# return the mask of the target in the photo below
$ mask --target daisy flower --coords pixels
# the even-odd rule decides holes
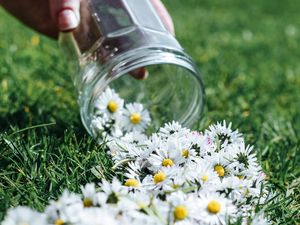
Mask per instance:
[[[190,187],[187,183],[186,181],[185,172],[183,169],[184,168],[178,168],[178,170],[175,176],[172,177],[172,185],[165,185],[163,188],[164,191],[169,192],[167,191],[173,192],[178,190],[182,190]]]
[[[185,136],[186,141],[189,142],[190,147],[196,151],[200,155],[205,155],[206,149],[207,148],[204,148],[206,136],[199,132],[195,131],[188,132]]]
[[[142,185],[143,185],[145,189],[157,190],[161,189],[160,190],[165,186],[167,185],[168,187],[172,186],[173,182],[172,183],[172,178],[174,178],[176,173],[177,173],[178,168],[174,167],[170,168],[165,168],[165,167],[151,175],[150,174],[145,177],[142,181]]]
[[[249,178],[253,177],[257,177],[259,172],[261,169],[257,161],[256,155],[253,153],[253,146],[248,146],[246,147],[244,143],[240,143],[234,145],[230,147],[231,149],[230,153],[231,155],[231,161],[227,168],[231,169],[236,174],[239,176],[247,177]]]
[[[236,208],[232,203],[232,202],[224,197],[223,197],[216,193],[208,193],[210,194],[200,195],[196,206],[198,209],[197,220],[198,220],[205,224],[216,225],[223,224],[227,224],[230,220],[230,222],[234,222],[235,218],[234,217],[236,213]]]
[[[158,134],[161,138],[169,138],[171,136],[183,136],[189,133],[190,130],[186,128],[184,128],[177,122],[173,121],[169,123],[164,124],[166,125],[165,126],[160,128]]]
[[[151,193],[150,195],[149,192],[146,192],[142,190],[138,192],[131,192],[129,195],[130,198],[137,204],[137,208],[140,210],[150,206],[151,202],[153,197]]]
[[[96,188],[94,183],[90,183],[83,186],[81,186],[81,190],[83,195],[83,204],[85,208],[91,207],[96,205],[97,203],[97,195]]]
[[[184,148],[178,140],[174,138],[170,138],[164,143],[163,141],[161,146],[152,153],[149,157],[148,162],[149,162],[151,166],[149,168],[150,170],[155,171],[159,170],[163,167],[167,168],[175,166],[180,166],[185,160],[185,156],[188,157],[188,152],[186,153]]]
[[[253,219],[250,225],[266,225],[270,224],[266,218],[264,217],[264,213],[262,212],[260,212],[256,214]]]
[[[239,177],[232,176],[231,177],[227,177],[222,180],[220,185],[217,188],[218,192],[222,193],[222,194],[226,195],[226,197],[230,199],[234,202],[241,202],[245,201],[244,195],[248,192],[248,185],[247,181],[237,178]]]
[[[194,214],[198,211],[195,210],[195,206],[197,202],[197,196],[194,194],[186,194],[180,191],[173,193],[167,197],[167,203],[168,201],[171,205],[171,214],[170,212],[171,221],[176,222],[185,221],[189,221],[193,220],[196,215]]]
[[[109,152],[111,156],[112,156],[114,161],[116,161],[116,164],[121,161],[123,160],[127,161],[125,160],[135,159],[141,157],[146,157],[149,155],[145,149],[134,144],[133,144],[120,140],[115,139],[107,143],[108,146],[110,150]]]
[[[218,150],[222,147],[224,147],[232,143],[239,143],[244,141],[241,134],[237,131],[239,130],[233,131],[232,132],[231,125],[233,124],[229,123],[227,127],[225,120],[222,125],[219,121],[216,125],[211,125],[205,132],[206,135],[212,139]]]
[[[150,216],[142,211],[146,209],[144,209],[141,211],[134,210],[127,212],[124,213],[122,218],[124,218],[117,224],[128,225],[164,225],[167,223],[163,223],[160,218],[156,215],[155,214],[151,209],[147,208],[147,212],[149,213],[151,212]],[[125,218],[125,222],[124,220]]]
[[[197,189],[197,187],[195,186],[191,186],[191,182],[189,182],[188,177],[190,176],[187,169],[183,167],[176,167],[176,166],[169,169],[170,170],[171,170],[169,177],[169,178],[171,181],[172,182],[168,182],[162,186],[162,190],[167,193],[171,193],[175,191],[184,190],[188,190],[189,192]]]
[[[196,163],[190,166],[187,173],[189,174],[189,181],[195,181],[199,184],[200,184],[202,188],[203,188],[207,187],[210,191],[220,184],[220,181],[218,173],[211,168],[211,166],[206,164],[206,161],[205,161],[201,159],[197,159]]]
[[[229,175],[230,173],[230,172],[227,167],[229,164],[228,160],[229,154],[224,152],[225,151],[221,151],[217,153],[214,152],[204,157],[203,156],[203,160],[207,162],[213,170],[217,173],[220,178],[222,178]]]
[[[86,208],[79,213],[79,218],[78,222],[73,225],[92,225],[90,224],[97,225],[117,225],[120,223],[119,222],[109,210],[105,210],[104,208],[100,208],[93,207],[89,208]]]
[[[126,159],[127,154],[127,150],[124,148],[123,147],[124,142],[120,140],[116,139],[113,139],[107,142],[107,146],[109,150],[108,149],[108,154],[112,157],[114,161],[120,161],[124,159]]]
[[[123,129],[128,132],[134,131],[143,132],[147,127],[150,123],[151,121],[149,113],[146,109],[144,109],[143,105],[138,103],[130,103],[125,106],[125,108],[122,121],[123,121]]]
[[[6,216],[2,222],[1,224],[4,225],[25,225],[23,224],[30,225],[47,225],[48,223],[46,222],[45,215],[37,212],[27,207],[21,206],[17,206],[19,207],[9,209]]]
[[[72,193],[71,193],[66,190],[58,200],[59,201],[51,201],[49,206],[46,207],[45,213],[47,217],[48,222],[51,224],[60,224],[71,223],[75,223],[77,222],[79,218],[78,217],[79,213],[83,208],[84,206],[82,201],[79,195]]]
[[[165,200],[163,200],[157,196],[154,196],[154,198],[152,200],[150,207],[153,208],[153,211],[161,221],[160,224],[170,224],[172,223],[168,223],[168,221],[170,214],[170,203]]]
[[[111,119],[103,118],[100,116],[96,117],[94,117],[94,118],[91,122],[91,124],[93,136],[98,138],[101,140],[105,138],[109,139],[110,140],[116,137],[119,137],[123,135],[120,124],[120,121],[115,119]]]
[[[127,194],[127,190],[126,189],[120,182],[116,177],[114,177],[111,183],[105,180],[102,180],[101,188],[102,190],[105,194],[107,198],[106,203],[113,204],[119,203],[118,202],[121,196],[125,196]]]
[[[142,172],[141,173],[142,167],[142,166],[140,162],[140,161],[135,160],[137,161],[134,161],[128,162],[126,169],[127,173],[123,174],[127,177],[130,178],[140,176]]]
[[[135,131],[133,132],[127,133],[122,137],[121,138],[122,141],[137,145],[144,145],[145,141],[149,140],[148,139],[147,136],[143,133]]]
[[[189,132],[183,135],[170,136],[170,137],[165,139],[167,143],[171,141],[171,142],[175,140],[176,140],[178,147],[181,148],[181,153],[182,157],[186,160],[184,160],[186,163],[195,159],[197,155],[198,151],[197,147],[193,142],[193,136],[194,138],[193,132]],[[197,137],[199,136],[197,135],[196,135]]]
[[[125,215],[127,213],[133,212],[137,210],[138,208],[136,204],[130,196],[129,198],[129,193],[125,196],[120,197],[119,202],[115,205],[110,205],[114,207],[114,212],[115,210],[116,215],[123,215],[124,217],[119,219],[121,219],[121,221],[119,222],[124,221],[123,219],[125,219],[126,222],[127,220],[127,219]]]
[[[158,149],[161,149],[165,142],[165,140],[162,140],[155,132],[154,135],[153,133],[145,143],[146,148],[150,150],[148,151],[151,152],[151,153]]]
[[[122,114],[123,110],[124,100],[120,98],[118,94],[112,89],[111,89],[108,87],[100,96],[98,100],[96,101],[95,106],[96,110],[96,114],[106,118],[116,118]]]
[[[140,180],[138,176],[133,176],[133,177],[126,179],[125,178],[124,186],[128,187],[129,189],[130,190],[140,188],[141,181]]]

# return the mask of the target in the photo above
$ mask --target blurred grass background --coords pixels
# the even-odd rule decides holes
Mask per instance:
[[[164,0],[174,20],[177,39],[194,59],[202,73],[206,89],[206,107],[202,120],[198,123],[201,129],[206,128],[211,123],[223,120],[229,121],[245,135],[248,142],[255,145],[259,157],[265,170],[275,196],[264,208],[267,214],[275,224],[299,224],[300,198],[300,159],[299,142],[300,120],[300,1],[292,0],[281,1],[263,0],[246,1],[236,0],[221,1],[217,0]],[[41,210],[49,200],[56,197],[66,188],[75,191],[79,191],[79,185],[96,180],[89,169],[99,163],[104,176],[109,176],[111,162],[87,134],[80,121],[79,111],[76,100],[76,95],[63,54],[59,49],[56,42],[40,35],[23,26],[0,8],[0,188],[0,221],[8,207],[25,204]]]

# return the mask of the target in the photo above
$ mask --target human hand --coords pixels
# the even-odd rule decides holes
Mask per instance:
[[[0,0],[0,4],[8,11],[22,22],[28,26],[41,33],[53,38],[57,38],[60,31],[70,31],[74,29],[79,25],[80,19],[80,3],[83,4],[85,0]],[[151,0],[153,5],[165,26],[174,35],[174,28],[172,20],[169,14],[164,6],[160,0]],[[145,79],[148,75],[148,71],[144,68],[140,68],[130,72],[131,75],[137,79]]]
[[[79,12],[80,4],[80,0],[0,0],[0,4],[8,11],[17,18],[25,24],[33,29],[50,37],[57,38],[60,31],[68,31],[74,29],[78,26],[80,18]],[[174,28],[172,20],[166,9],[160,0],[151,0],[154,6],[165,25],[170,32],[174,34]]]

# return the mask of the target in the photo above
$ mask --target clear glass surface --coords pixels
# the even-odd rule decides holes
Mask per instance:
[[[91,0],[82,2],[81,11],[81,25],[71,33],[61,35],[61,43],[66,53],[70,56],[70,63],[75,62],[77,71],[74,76],[75,85],[78,91],[82,120],[88,131],[93,134],[91,123],[95,110],[95,102],[108,86],[115,89],[126,102],[138,102],[144,104],[149,111],[153,122],[148,132],[154,131],[165,122],[176,120],[187,126],[192,126],[199,117],[202,111],[204,98],[204,90],[200,76],[191,59],[184,51],[173,35],[169,33],[157,14],[150,0]],[[144,68],[150,73],[146,79],[136,79],[129,74],[140,68]]]

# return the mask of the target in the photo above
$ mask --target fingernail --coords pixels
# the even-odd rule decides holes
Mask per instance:
[[[130,75],[139,80],[145,79],[147,78],[149,74],[148,70],[147,70],[144,68],[138,68],[140,69],[136,69],[130,72]]]
[[[69,9],[64,9],[66,10],[61,11],[58,16],[58,28],[62,31],[66,31],[74,29],[78,26],[79,20],[76,16],[73,10]]]

